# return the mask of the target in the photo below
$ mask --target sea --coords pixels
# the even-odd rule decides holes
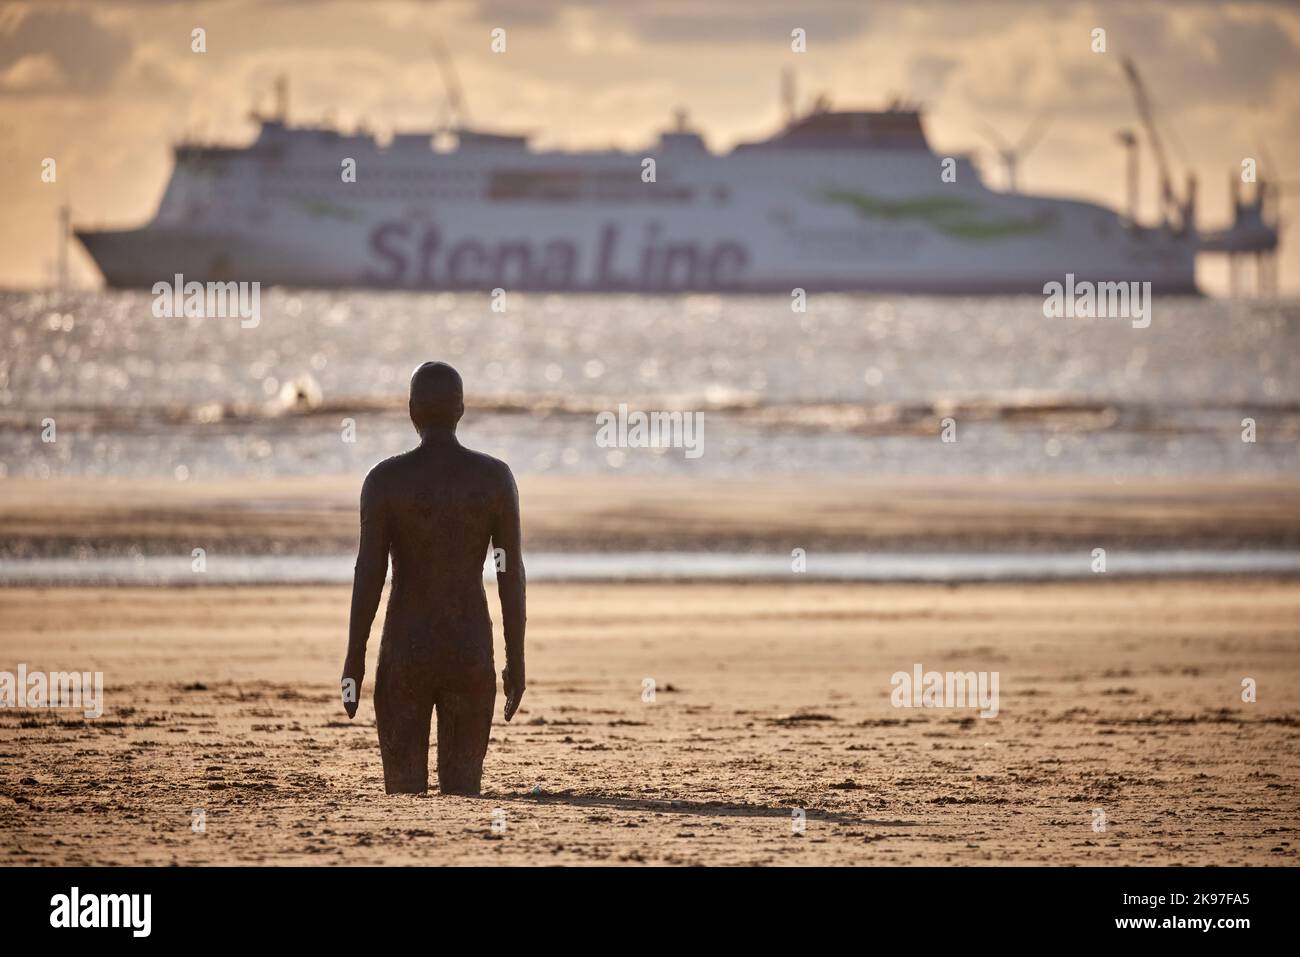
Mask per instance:
[[[461,440],[508,461],[517,474],[634,474],[761,478],[766,476],[1173,477],[1300,477],[1300,302],[1155,297],[1146,329],[1122,318],[1045,318],[1042,297],[908,297],[810,293],[801,313],[786,296],[530,294],[319,291],[262,289],[256,326],[233,318],[157,318],[149,291],[0,292],[0,477],[175,477],[178,481],[309,474],[362,475],[374,462],[409,446],[414,436],[405,411],[408,375],[425,359],[442,359],[460,370],[468,395]],[[618,448],[597,442],[599,416],[624,412],[682,412],[702,417],[701,454],[686,456],[682,448]]]
[[[421,362],[437,358],[458,368],[467,389],[461,441],[507,461],[517,475],[867,478],[1243,478],[1300,479],[1300,301],[1155,297],[1144,328],[1122,318],[1047,318],[1042,297],[937,297],[809,293],[803,311],[782,295],[485,294],[262,289],[256,323],[233,318],[159,318],[149,291],[1,292],[0,309],[0,498],[7,478],[170,478],[180,482],[311,475],[361,476],[375,463],[414,444],[405,402],[409,374]],[[826,555],[808,572],[823,579],[945,581],[1084,577],[1089,563],[1074,555]],[[530,574],[554,579],[788,579],[789,555],[667,554],[530,555]],[[0,559],[0,583],[174,583],[192,579],[187,558],[82,554],[75,558]],[[1300,552],[1188,552],[1131,554],[1112,564],[1118,575],[1300,574]],[[348,581],[351,556],[231,556],[206,582]],[[638,412],[691,416],[694,446],[619,447],[601,439],[601,421]]]

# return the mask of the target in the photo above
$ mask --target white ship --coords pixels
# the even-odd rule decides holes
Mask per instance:
[[[894,107],[873,113],[816,109],[793,119],[776,135],[716,155],[681,121],[646,152],[533,152],[525,137],[470,130],[397,134],[389,140],[263,118],[256,141],[242,148],[185,143],[175,147],[175,169],[153,220],[138,229],[75,231],[112,287],[148,287],[182,273],[186,281],[255,281],[293,285],[466,290],[688,291],[865,291],[1042,294],[1044,284],[1072,274],[1076,281],[1149,281],[1157,292],[1194,292],[1197,239],[1194,228],[1165,225],[1146,228],[1095,202],[990,190],[967,155],[940,156],[927,143],[919,110]],[[348,161],[355,163],[355,182],[345,181]]]

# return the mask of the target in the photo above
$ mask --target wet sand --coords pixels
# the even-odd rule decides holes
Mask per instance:
[[[941,479],[869,480],[717,480],[673,478],[524,476],[519,481],[527,547],[534,550],[765,550],[786,552],[795,547],[832,550],[1078,548],[1300,548],[1300,484],[1286,480],[1179,480],[1131,479],[1126,481]],[[337,552],[356,548],[358,477],[229,480],[222,482],[91,479],[9,479],[0,484],[0,552],[10,556],[74,554],[78,548],[188,554],[193,547],[249,553]]]
[[[617,585],[539,584],[530,590],[529,693],[515,723],[495,723],[481,799],[384,795],[369,692],[380,625],[375,628],[367,688],[356,722],[347,721],[335,692],[346,639],[347,588],[0,588],[0,668],[103,670],[107,706],[97,721],[66,712],[0,710],[0,864],[553,864],[1295,864],[1300,843],[1300,586],[1293,582],[1230,580],[1125,583],[1099,580],[1067,585]],[[1000,672],[1000,714],[983,720],[973,710],[897,709],[890,704],[890,675],[920,662],[927,670]],[[1241,702],[1242,677],[1258,679],[1258,703]],[[193,809],[206,810],[206,832],[191,830]],[[791,833],[795,808],[806,811],[806,831]],[[653,703],[641,700],[646,677],[657,684]],[[1092,829],[1100,807],[1107,829]]]

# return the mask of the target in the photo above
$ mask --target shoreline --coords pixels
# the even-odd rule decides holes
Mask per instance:
[[[1099,578],[1153,581],[1247,579],[1283,581],[1300,579],[1300,550],[1216,550],[1140,551],[1111,549],[1103,570],[1088,552],[813,552],[796,559],[790,555],[749,552],[526,552],[528,581],[621,584],[642,582],[760,584],[807,582],[826,584],[888,583],[1004,583],[1085,582]],[[0,556],[0,587],[271,587],[279,585],[351,585],[356,555],[349,553],[309,555],[246,555],[223,552],[204,553],[202,571],[197,571],[190,555],[90,556],[10,559]],[[484,566],[485,589],[495,584],[495,569],[490,560]]]

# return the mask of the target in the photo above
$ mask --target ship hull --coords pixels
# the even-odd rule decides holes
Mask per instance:
[[[925,270],[880,268],[838,275],[825,269],[781,272],[748,270],[742,275],[719,275],[682,270],[678,276],[594,267],[588,274],[539,270],[531,272],[490,267],[474,272],[421,270],[416,249],[409,258],[390,243],[387,258],[375,252],[376,240],[350,241],[344,239],[313,252],[250,235],[201,233],[148,227],[122,231],[80,231],[76,234],[111,288],[147,288],[180,274],[188,281],[256,281],[262,284],[304,287],[471,291],[490,290],[665,293],[674,292],[789,293],[793,291],[961,295],[1043,294],[1045,284],[1073,275],[1075,282],[1150,282],[1152,291],[1163,294],[1197,294],[1192,251],[1146,265],[1090,264],[1064,250],[1055,263],[1025,264],[1009,253],[1007,260],[976,263],[966,270],[940,265]]]

